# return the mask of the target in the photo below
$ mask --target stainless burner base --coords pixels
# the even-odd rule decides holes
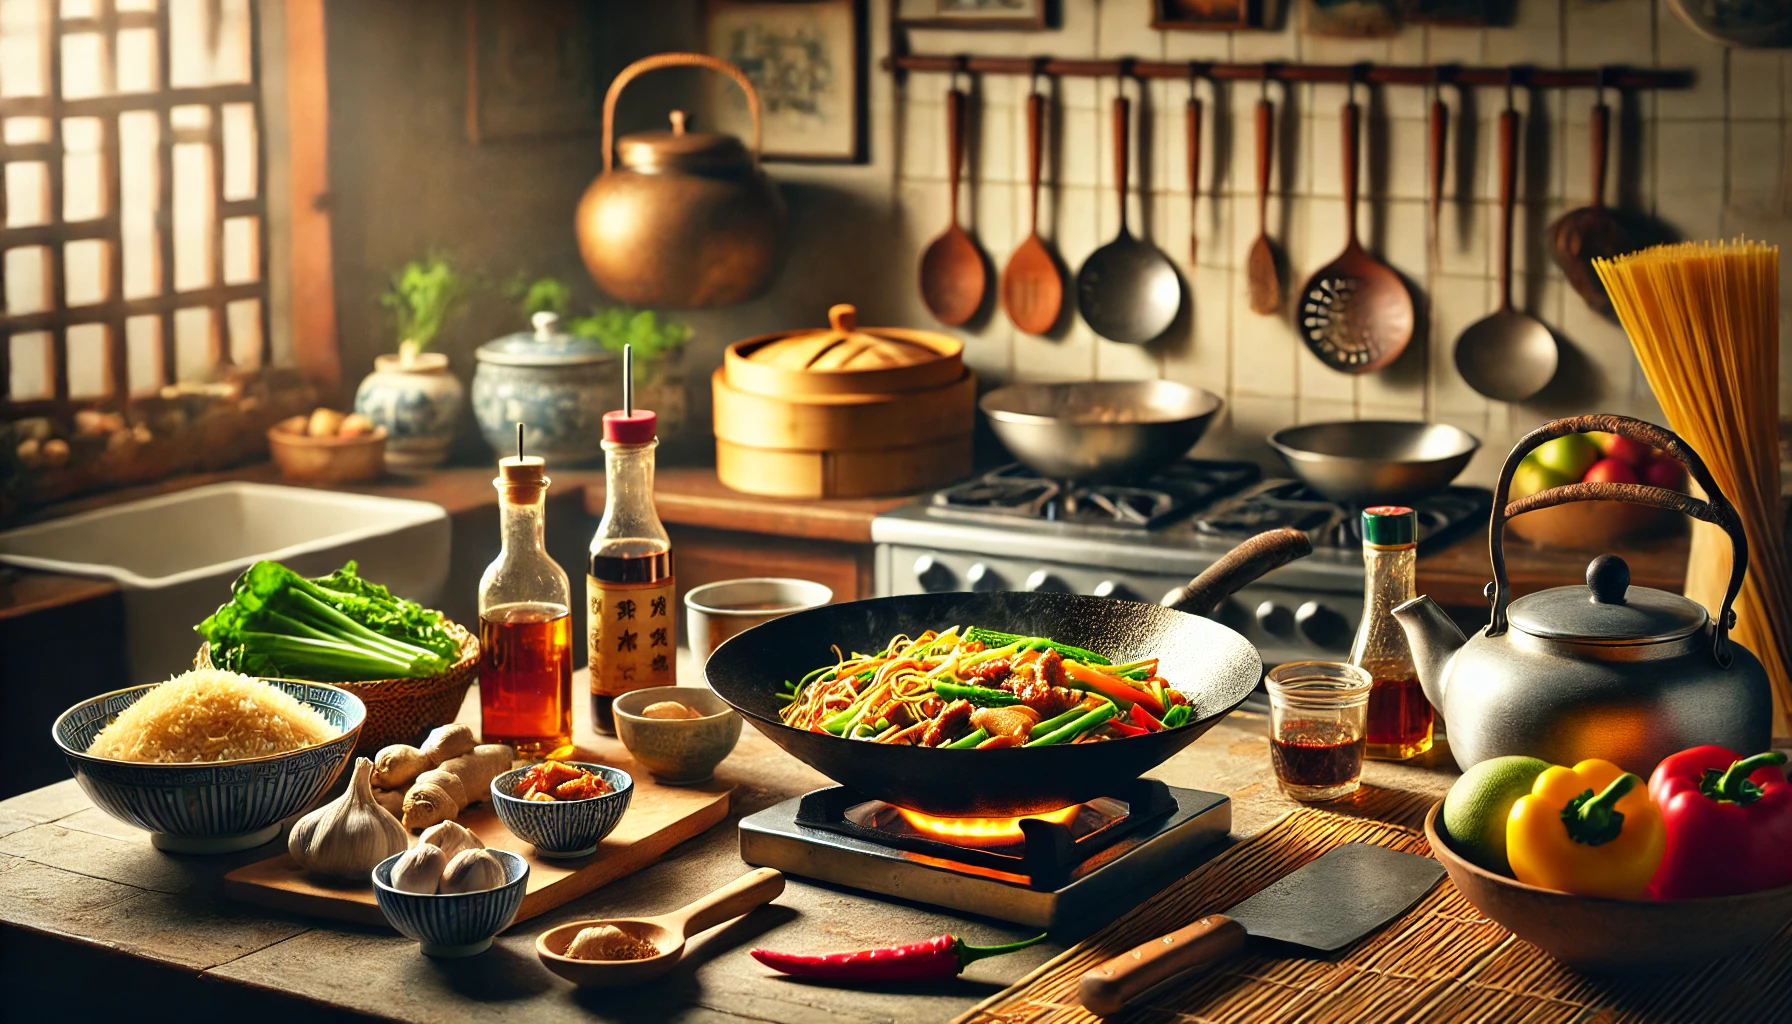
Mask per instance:
[[[797,824],[800,796],[744,818],[740,824],[740,853],[747,863],[860,890],[1045,929],[1070,922],[1093,923],[1109,921],[1147,899],[1200,864],[1206,850],[1231,832],[1230,799],[1222,794],[1169,787],[1177,810],[1096,855],[1073,871],[1069,883],[1053,891],[1033,889],[1022,876],[889,847]]]

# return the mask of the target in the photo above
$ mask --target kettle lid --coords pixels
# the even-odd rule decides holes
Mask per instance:
[[[618,140],[618,153],[621,165],[632,170],[649,173],[671,171],[699,172],[734,169],[749,166],[752,160],[748,150],[737,137],[724,133],[687,131],[684,111],[670,111],[671,130],[632,133]]]
[[[1531,594],[1512,602],[1509,613],[1512,626],[1534,636],[1599,644],[1624,645],[1661,642],[1683,638],[1701,630],[1710,619],[1703,606],[1685,597],[1647,587],[1630,587],[1630,571],[1622,558],[1609,554],[1596,557],[1588,566],[1585,586],[1558,587]]]

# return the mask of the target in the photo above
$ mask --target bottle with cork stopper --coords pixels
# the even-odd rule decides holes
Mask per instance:
[[[623,409],[607,412],[603,418],[606,483],[605,511],[591,543],[588,582],[588,655],[593,724],[600,733],[615,734],[613,699],[635,689],[676,684],[676,633],[677,611],[671,541],[655,510],[653,495],[657,420],[654,411],[633,408],[632,346],[624,346]]]
[[[547,553],[544,546],[545,498],[549,483],[543,458],[523,454],[523,424],[517,424],[517,456],[500,459],[499,475],[493,482],[500,495],[501,545],[500,555],[486,568],[479,587],[481,733],[485,742],[512,744],[520,756],[532,759],[568,757],[572,752],[572,662],[569,577]]]

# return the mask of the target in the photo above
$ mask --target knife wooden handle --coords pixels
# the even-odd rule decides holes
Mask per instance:
[[[1240,950],[1248,937],[1245,928],[1234,920],[1219,913],[1202,918],[1183,928],[1142,944],[1088,971],[1081,979],[1079,989],[1080,1001],[1090,1012],[1105,1016],[1120,1012],[1134,999],[1180,975],[1208,968]]]

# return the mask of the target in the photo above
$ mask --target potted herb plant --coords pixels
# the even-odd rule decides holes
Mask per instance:
[[[386,464],[396,472],[436,467],[446,458],[465,393],[464,386],[450,373],[447,355],[427,350],[447,320],[464,305],[468,290],[466,281],[439,255],[433,255],[406,263],[392,278],[390,287],[380,298],[381,305],[392,314],[398,345],[398,354],[376,356],[374,372],[363,380],[356,393],[355,410],[387,430]]]

